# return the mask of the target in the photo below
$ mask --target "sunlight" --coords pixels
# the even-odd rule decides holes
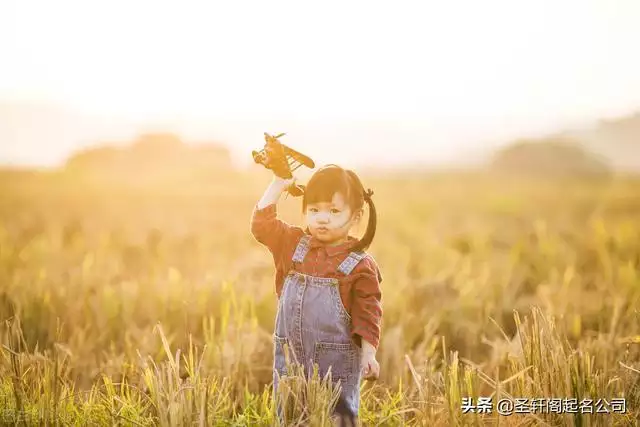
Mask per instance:
[[[423,2],[420,7],[396,1],[389,9],[366,3],[335,3],[312,9],[297,2],[260,3],[158,2],[148,0],[133,2],[49,2],[11,1],[1,7],[9,12],[0,14],[0,52],[6,63],[0,70],[0,100],[49,102],[83,114],[157,123],[173,123],[182,130],[200,126],[207,135],[215,135],[208,127],[195,124],[221,120],[241,120],[246,123],[216,127],[217,134],[233,134],[231,144],[241,143],[240,130],[251,120],[326,123],[381,120],[396,123],[393,128],[424,128],[396,142],[411,154],[410,140],[438,141],[437,146],[497,138],[560,124],[625,113],[640,105],[640,58],[631,54],[640,35],[640,5],[636,2],[535,1]]]

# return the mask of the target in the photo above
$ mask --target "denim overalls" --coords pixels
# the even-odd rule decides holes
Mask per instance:
[[[295,266],[302,262],[309,249],[310,235],[304,235],[300,240],[292,257],[293,265],[285,279],[278,305],[274,335],[274,397],[278,386],[278,375],[286,375],[284,344],[288,345],[290,361],[302,364],[309,378],[313,371],[313,363],[318,364],[320,378],[324,378],[330,366],[332,380],[341,384],[343,398],[354,413],[358,414],[359,407],[361,374],[360,369],[360,349],[351,339],[351,317],[343,305],[338,288],[338,279],[311,276],[297,272]],[[339,266],[338,271],[345,275],[349,274],[366,255],[362,252],[351,252]]]

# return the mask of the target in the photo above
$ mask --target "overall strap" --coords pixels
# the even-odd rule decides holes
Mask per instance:
[[[310,247],[309,244],[311,236],[306,234],[301,237],[298,244],[292,257],[292,261],[295,262],[301,263],[309,250]]]
[[[340,265],[338,268],[339,271],[346,275],[349,275],[361,260],[367,257],[367,254],[364,252],[351,252]]]

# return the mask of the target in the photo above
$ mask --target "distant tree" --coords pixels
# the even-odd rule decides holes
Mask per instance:
[[[230,153],[227,147],[216,143],[208,143],[192,147],[191,153],[192,163],[195,165],[210,168],[222,169],[222,170],[231,168],[232,162]]]
[[[139,136],[133,143],[127,153],[127,160],[138,167],[144,166],[150,169],[171,167],[183,163],[188,152],[188,148],[177,135],[170,133],[147,133]]]
[[[640,145],[640,112],[636,113],[626,117],[604,120],[600,120],[596,129],[601,133],[608,133],[621,139],[620,144],[625,145]]]
[[[186,146],[180,138],[180,137],[172,133],[146,133],[138,136],[138,138],[132,143],[131,150],[134,152],[140,152],[149,155],[160,154],[164,155],[169,154],[174,154],[185,150]]]
[[[83,172],[95,171],[115,168],[120,164],[124,155],[123,151],[117,147],[105,144],[100,146],[83,149],[76,152],[69,157],[65,164],[66,171]]]
[[[633,173],[636,174],[640,173],[640,112],[633,115],[613,120],[601,121],[598,126],[591,129],[585,130],[577,136],[594,151],[601,153],[609,159],[612,167],[621,172]]]
[[[498,151],[492,158],[491,167],[496,171],[535,176],[559,177],[566,176],[601,176],[610,174],[611,170],[607,161],[603,158],[587,150],[577,142],[565,137],[537,140],[520,140]]]
[[[103,145],[82,150],[69,157],[66,163],[66,170],[85,173],[90,172],[92,176],[102,178],[127,182],[163,182],[181,180],[214,178],[221,174],[227,174],[232,171],[233,167],[229,150],[223,145],[212,143],[193,145],[185,144],[177,135],[170,133],[147,133],[139,136],[127,148],[122,148],[112,145]]]

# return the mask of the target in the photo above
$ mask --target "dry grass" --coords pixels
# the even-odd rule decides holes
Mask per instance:
[[[498,425],[625,426],[637,422],[640,400],[640,181],[631,178],[586,182],[529,182],[486,175],[435,175],[406,177],[365,177],[380,211],[379,230],[371,252],[382,267],[385,317],[380,355],[381,381],[363,384],[360,419],[363,425]],[[206,185],[122,189],[78,183],[59,177],[0,184],[0,423],[105,425],[273,425],[276,421],[271,393],[272,331],[276,308],[270,255],[249,235],[249,216],[269,178],[266,174],[234,181],[234,186]],[[542,411],[499,416],[494,406],[492,413],[464,413],[462,407],[466,397],[501,399],[532,398],[626,399],[626,414],[546,413]],[[294,372],[283,380],[282,395],[289,424],[331,425],[328,414],[336,395],[320,377],[306,382]],[[299,223],[299,200],[290,198],[280,203],[282,218]]]

